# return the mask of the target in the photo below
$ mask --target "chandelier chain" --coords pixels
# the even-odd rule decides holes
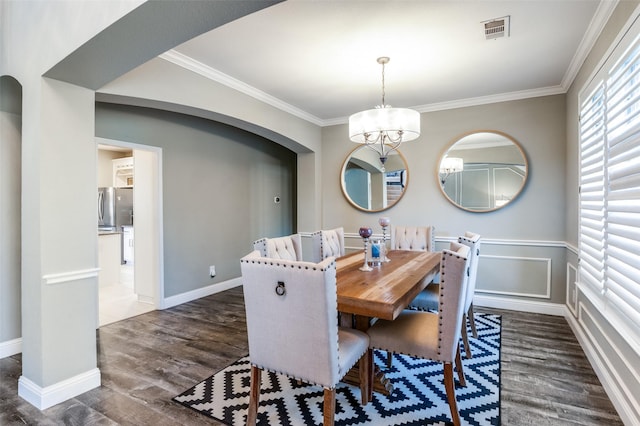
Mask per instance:
[[[382,66],[382,103],[381,107],[384,108],[385,106],[385,64],[383,61]]]

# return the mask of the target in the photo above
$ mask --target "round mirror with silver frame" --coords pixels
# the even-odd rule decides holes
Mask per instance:
[[[407,162],[402,153],[396,150],[389,154],[383,168],[379,153],[370,147],[362,145],[357,147],[348,155],[343,164],[340,177],[342,191],[346,199],[354,207],[365,212],[379,212],[388,209],[396,204],[402,197],[406,191],[408,183],[408,169]]]
[[[488,212],[497,210],[514,201],[524,188],[528,175],[528,163],[524,152],[519,144],[511,136],[498,131],[489,130],[485,131],[475,131],[464,135],[453,142],[440,160],[437,171],[440,189],[450,202],[461,209],[472,212]]]

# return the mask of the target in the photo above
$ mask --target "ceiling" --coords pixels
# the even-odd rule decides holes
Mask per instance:
[[[391,57],[385,68],[385,103],[395,107],[411,107],[421,112],[560,93],[565,93],[615,4],[612,0],[517,0],[501,1],[483,0],[451,1],[413,0],[380,1],[370,0],[288,0],[231,22],[189,41],[162,55],[167,59],[277,106],[282,109],[322,126],[346,122],[350,114],[379,105],[382,97],[382,67],[375,60],[381,56]],[[506,16],[510,18],[510,36],[486,40],[483,22]]]

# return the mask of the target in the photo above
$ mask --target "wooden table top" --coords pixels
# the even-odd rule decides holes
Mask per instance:
[[[358,270],[364,263],[363,253],[359,252],[344,256],[337,259],[337,290],[338,310],[345,313],[391,320],[396,318],[428,283],[432,281],[434,275],[439,272],[441,253],[416,251],[393,250],[387,253],[390,261],[374,267],[372,271],[366,272]]]

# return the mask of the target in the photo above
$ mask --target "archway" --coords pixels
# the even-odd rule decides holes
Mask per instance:
[[[0,81],[0,242],[0,358],[13,355],[21,352],[22,324],[21,311],[21,199],[22,181],[21,176],[22,164],[22,85],[12,76],[1,76]]]

